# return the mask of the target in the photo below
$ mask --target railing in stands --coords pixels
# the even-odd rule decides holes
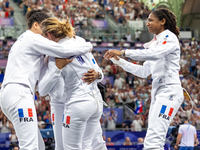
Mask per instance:
[[[134,113],[132,108],[126,104],[127,105],[124,105],[125,118],[130,117],[130,120],[133,120],[135,116],[135,113]]]

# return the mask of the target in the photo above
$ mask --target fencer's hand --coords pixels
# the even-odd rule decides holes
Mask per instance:
[[[121,51],[115,50],[110,50],[106,52],[104,56],[104,58],[108,60],[113,57],[116,56],[121,56]]]
[[[56,63],[56,66],[60,69],[61,69],[67,65],[68,64],[72,62],[73,60],[74,59],[64,58],[57,58],[55,59]]]
[[[176,145],[175,144],[174,149],[178,149],[178,146]]]
[[[84,77],[82,79],[85,83],[86,81],[88,85],[89,84],[96,80],[97,78],[98,80],[99,73],[94,70],[95,69],[92,69],[88,70],[88,72],[83,74]]]

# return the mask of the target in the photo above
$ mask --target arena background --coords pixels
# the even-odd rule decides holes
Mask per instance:
[[[168,8],[173,11],[177,18],[177,24],[180,29],[181,56],[180,65],[181,65],[180,76],[183,86],[189,93],[192,98],[193,108],[186,95],[184,102],[181,107],[184,111],[179,110],[171,124],[168,132],[165,149],[172,149],[176,135],[178,125],[181,124],[181,117],[186,116],[190,117],[190,123],[200,130],[200,85],[199,81],[200,75],[200,47],[199,43],[200,19],[200,0],[0,0],[0,82],[2,83],[6,66],[9,51],[18,36],[26,30],[25,13],[33,9],[41,9],[51,16],[56,17],[62,20],[68,17],[74,27],[76,27],[76,34],[84,38],[92,43],[94,47],[93,54],[96,60],[104,73],[105,77],[102,83],[105,87],[99,86],[103,97],[104,101],[108,103],[108,107],[104,108],[103,115],[100,121],[102,128],[104,137],[110,150],[129,150],[142,149],[147,126],[149,105],[150,105],[150,94],[152,81],[151,76],[145,79],[139,78],[127,73],[121,68],[114,65],[109,61],[107,61],[102,57],[107,50],[112,49],[141,49],[144,43],[152,39],[153,35],[149,34],[146,25],[148,15],[156,8]],[[54,149],[54,142],[51,122],[50,107],[50,97],[46,96],[45,98],[41,97],[36,89],[35,104],[37,109],[38,121],[38,125],[41,130],[46,146],[47,150]],[[3,114],[0,110],[0,150],[12,149],[17,142],[13,126],[7,118]],[[131,61],[136,64],[141,64],[144,62],[135,61]],[[198,130],[198,140],[200,137],[200,133]],[[198,149],[198,145],[195,147]]]

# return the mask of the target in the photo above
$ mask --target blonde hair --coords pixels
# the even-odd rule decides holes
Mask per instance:
[[[42,26],[43,34],[47,36],[47,32],[48,33],[52,34],[55,38],[65,38],[66,36],[70,38],[72,38],[74,34],[74,29],[70,23],[68,19],[63,21],[62,22],[55,18],[47,18],[49,19],[45,19],[42,23]]]

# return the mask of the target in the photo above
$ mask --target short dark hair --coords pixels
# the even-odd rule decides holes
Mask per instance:
[[[43,11],[41,10],[32,10],[26,13],[26,21],[28,21],[33,14],[37,13],[41,13]]]
[[[182,117],[183,122],[188,121],[188,117],[187,116],[183,116],[185,117]]]
[[[44,13],[40,10],[38,11],[34,10],[29,12],[26,14],[26,17],[28,29],[32,29],[31,28],[34,22],[38,22],[38,24],[39,24],[46,19],[50,17],[45,13]]]
[[[168,9],[164,8],[159,8],[161,9],[157,9],[152,12],[153,16],[154,14],[156,18],[157,17],[160,21],[163,20],[164,17],[166,19],[166,23],[164,25],[165,29],[167,29],[174,33],[177,37],[178,37],[180,33],[179,29],[176,25],[177,22],[176,17],[173,12]]]

